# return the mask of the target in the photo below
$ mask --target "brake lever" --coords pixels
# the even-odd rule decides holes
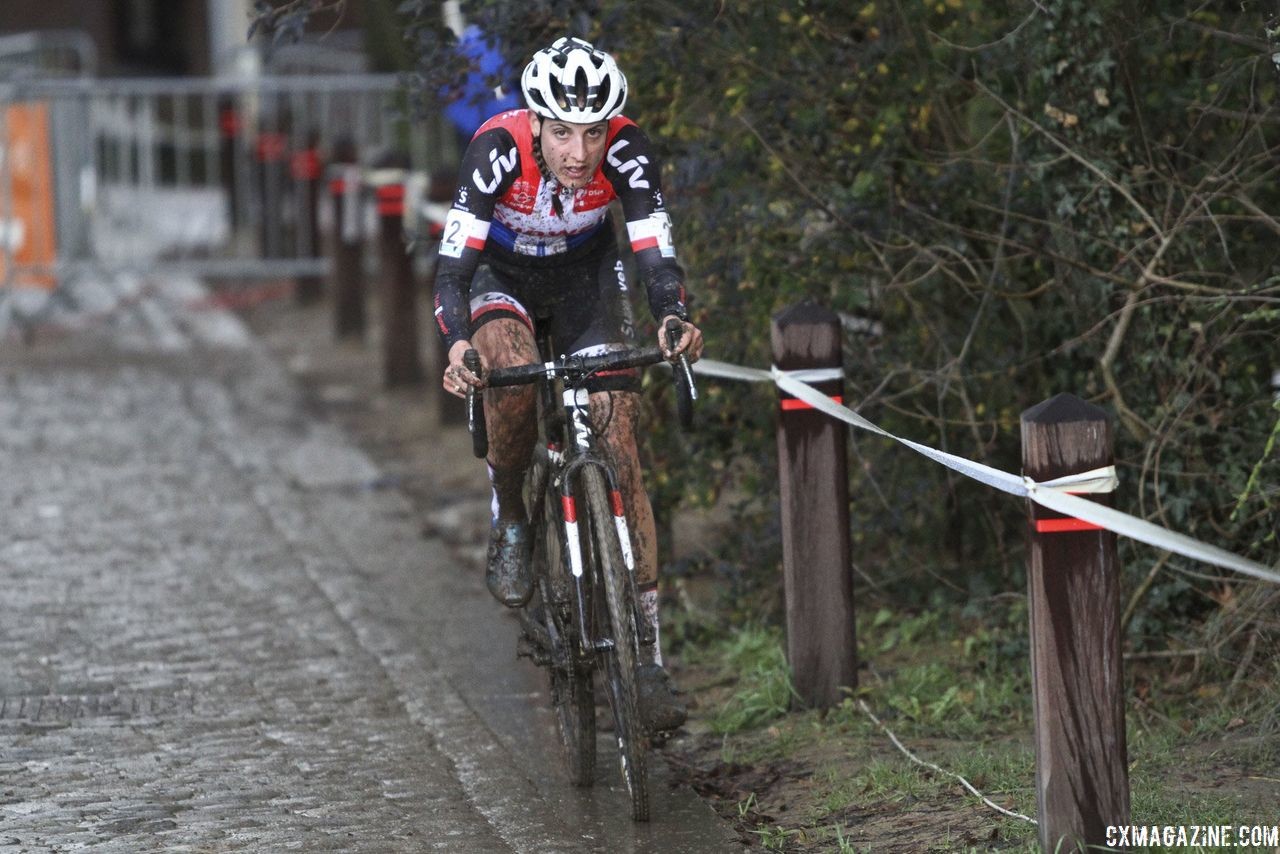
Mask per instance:
[[[695,402],[698,398],[696,386],[690,364],[685,354],[681,353],[677,358],[677,364],[673,367],[682,373],[688,389],[690,400]],[[665,327],[669,349],[674,350],[683,335],[683,323],[677,319],[671,318]]]
[[[682,429],[688,431],[693,429],[694,423],[693,403],[697,398],[696,387],[688,359],[681,352],[673,366],[676,394],[677,416]],[[674,350],[683,336],[684,326],[680,320],[673,318],[666,324],[664,330],[667,336],[668,350]]]
[[[679,368],[683,373],[688,386],[689,396],[692,401],[698,401],[698,395],[696,385],[690,363],[683,353],[678,358]]]
[[[478,458],[487,458],[488,438],[481,391],[472,386],[468,385],[466,397],[468,428],[473,440],[473,455]],[[481,376],[482,364],[477,350],[469,349],[464,353],[463,362],[466,369],[477,376]]]

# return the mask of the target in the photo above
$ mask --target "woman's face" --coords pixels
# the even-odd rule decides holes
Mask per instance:
[[[540,139],[543,158],[547,167],[562,186],[577,190],[587,185],[598,168],[604,156],[608,125],[606,121],[589,124],[578,124],[552,119],[547,119],[531,114],[532,130]]]

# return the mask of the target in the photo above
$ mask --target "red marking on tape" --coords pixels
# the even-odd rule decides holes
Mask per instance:
[[[1104,530],[1103,526],[1098,525],[1073,517],[1065,518],[1039,519],[1035,520],[1035,528],[1038,533],[1054,533],[1099,530]]]
[[[613,514],[617,517],[624,516],[625,512],[621,492],[613,489],[610,494],[610,496]]]
[[[342,179],[334,179],[330,181],[329,186],[330,192],[334,195],[343,195],[346,191],[346,182]]]
[[[561,498],[564,517],[566,522],[571,523],[576,523],[576,508],[575,499],[571,496],[562,496]]]
[[[469,249],[482,250],[484,249],[486,242],[484,239],[478,238],[470,235],[466,240],[465,246]]]
[[[650,237],[641,239],[636,241],[632,241],[631,245],[633,252],[638,252],[647,249],[654,249],[658,247],[658,241],[656,237]]]
[[[403,185],[392,184],[383,186],[377,188],[376,193],[378,213],[385,216],[403,216],[405,191]]]
[[[815,407],[805,401],[794,398],[787,398],[781,400],[781,408],[785,411],[803,410],[814,409]],[[843,400],[842,395],[831,395],[830,398],[833,402],[843,405]]]

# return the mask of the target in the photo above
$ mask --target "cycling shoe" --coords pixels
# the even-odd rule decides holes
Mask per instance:
[[[646,729],[651,732],[662,732],[677,729],[686,721],[688,716],[687,709],[678,696],[672,680],[666,670],[656,663],[640,665],[637,674],[637,683],[641,720]]]
[[[527,523],[521,522],[495,521],[491,529],[487,558],[486,583],[489,590],[496,599],[508,607],[517,608],[527,603],[533,592],[531,565],[531,540]]]

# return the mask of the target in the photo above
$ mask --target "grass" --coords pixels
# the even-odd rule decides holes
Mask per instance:
[[[1015,605],[1004,616],[942,617],[939,612],[902,616],[883,609],[860,617],[861,688],[841,705],[825,712],[788,710],[793,696],[780,633],[761,627],[745,627],[700,648],[698,663],[732,686],[704,718],[721,741],[721,760],[746,766],[778,763],[783,779],[750,796],[750,830],[767,851],[869,851],[893,836],[903,817],[916,813],[915,825],[936,825],[934,835],[920,840],[919,850],[986,850],[990,834],[1003,850],[1037,850],[1037,827],[988,809],[950,777],[909,762],[857,705],[861,698],[916,755],[962,777],[1004,808],[1035,816],[1035,767],[1024,610]],[[1127,665],[1131,684],[1143,684],[1141,701],[1133,691],[1127,710],[1132,823],[1149,825],[1280,824],[1279,734],[1280,680],[1257,680],[1232,703],[1215,686],[1163,678],[1159,665],[1146,673]],[[786,776],[794,766],[808,767],[808,773]]]
[[[795,694],[779,631],[755,627],[745,627],[734,631],[727,637],[713,643],[706,655],[718,663],[723,674],[737,678],[738,686],[711,721],[712,730],[723,735],[760,727],[787,714]]]

